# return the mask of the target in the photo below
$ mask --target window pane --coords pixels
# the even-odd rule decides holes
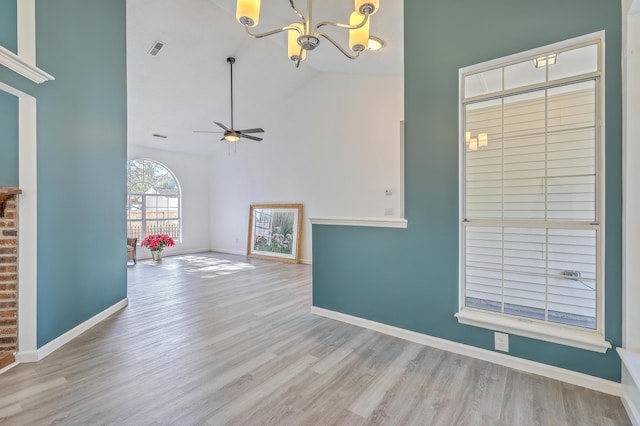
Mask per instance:
[[[501,91],[502,89],[502,68],[487,71],[466,76],[464,80],[464,97],[468,98],[480,95]]]
[[[466,213],[466,217],[489,219],[498,219],[502,217],[502,192],[501,188],[502,172],[502,102],[493,100],[477,103],[466,106],[465,121],[465,144],[466,154],[465,158]],[[484,142],[480,141],[482,135]]]
[[[585,230],[551,229],[549,233],[549,274],[551,278],[549,289],[549,308],[551,321],[584,326],[595,329],[596,301],[596,230]]]
[[[128,233],[130,237],[137,237],[141,239],[150,234],[167,234],[176,240],[180,240],[180,200],[179,187],[177,181],[171,172],[161,164],[150,160],[130,160],[128,168],[128,186],[129,190],[128,207]]]
[[[546,81],[546,67],[536,67],[535,62],[530,59],[519,63],[504,67],[504,89],[511,89],[539,83],[542,83]]]
[[[596,328],[596,230],[493,227],[481,227],[468,225],[465,232],[466,242],[465,278],[466,282],[466,306],[514,315],[591,328]]]
[[[588,46],[559,53],[555,64],[549,66],[549,80],[555,80],[583,74],[598,71],[598,46],[594,44]]]

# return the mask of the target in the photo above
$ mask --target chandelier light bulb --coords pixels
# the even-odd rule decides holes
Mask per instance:
[[[301,46],[298,42],[299,35],[304,34],[304,26],[299,23],[294,23],[289,26],[299,28],[300,32],[293,30],[288,30],[288,56],[292,61],[297,62],[299,58],[299,61],[304,61],[306,57],[306,50],[302,48],[302,54],[300,54],[301,50]]]
[[[371,21],[367,20],[366,24],[359,28],[349,30],[349,46],[353,52],[360,52],[368,48],[369,42],[369,25]],[[356,11],[351,14],[350,19],[350,25],[358,25],[362,23],[363,19],[367,19]]]
[[[257,26],[259,22],[260,6],[260,0],[237,0],[236,19],[242,24],[251,27]]]

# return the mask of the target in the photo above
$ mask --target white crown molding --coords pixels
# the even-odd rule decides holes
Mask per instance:
[[[5,66],[13,71],[38,84],[55,79],[53,76],[35,66],[33,66],[23,60],[17,55],[6,48],[0,45],[0,64]]]
[[[312,225],[318,225],[350,226],[369,227],[398,228],[406,229],[408,226],[408,222],[406,219],[396,218],[374,218],[352,217],[313,217],[309,219]]]
[[[619,397],[621,396],[621,387],[619,383],[566,369],[528,360],[505,354],[499,353],[428,335],[353,316],[317,307],[311,306],[311,313],[364,328],[423,345],[474,358],[522,371],[561,381]]]

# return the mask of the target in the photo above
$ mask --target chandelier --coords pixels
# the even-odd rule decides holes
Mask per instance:
[[[380,0],[355,0],[355,10],[350,16],[349,24],[330,21],[323,21],[313,25],[313,0],[307,0],[307,17],[296,6],[293,0],[289,0],[291,7],[298,16],[301,22],[295,22],[283,27],[262,33],[254,33],[249,29],[258,25],[260,10],[260,0],[237,0],[236,18],[245,28],[248,35],[255,38],[262,38],[286,31],[288,35],[288,56],[298,68],[301,61],[305,60],[307,51],[313,50],[319,45],[321,37],[326,39],[349,59],[356,59],[360,53],[368,48],[370,41],[369,32],[370,16],[377,12]],[[349,50],[340,45],[337,41],[320,29],[326,26],[331,26],[341,28],[349,31]],[[379,39],[372,38],[374,42],[381,43]]]

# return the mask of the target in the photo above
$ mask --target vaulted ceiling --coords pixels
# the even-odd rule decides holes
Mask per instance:
[[[129,144],[167,150],[208,155],[224,148],[225,144],[219,141],[221,135],[194,134],[192,130],[217,130],[212,121],[229,122],[229,66],[225,60],[229,55],[238,58],[234,68],[235,128],[267,126],[259,120],[261,110],[291,97],[303,84],[313,84],[313,78],[321,73],[403,75],[403,15],[402,2],[398,0],[380,0],[380,10],[372,18],[371,33],[387,42],[385,48],[376,52],[364,52],[357,60],[349,60],[326,40],[296,69],[286,55],[286,32],[262,39],[254,39],[247,36],[244,29],[235,19],[235,0],[127,0],[128,117]],[[263,1],[260,24],[255,31],[264,31],[293,22],[297,19],[287,0]],[[348,0],[314,0],[314,21],[327,20],[347,22],[354,3]],[[148,53],[156,40],[166,43],[156,57]],[[346,46],[348,35],[346,31],[337,29],[331,33]],[[306,0],[297,0],[296,6],[306,12]],[[154,137],[153,133],[167,135],[167,139]]]

